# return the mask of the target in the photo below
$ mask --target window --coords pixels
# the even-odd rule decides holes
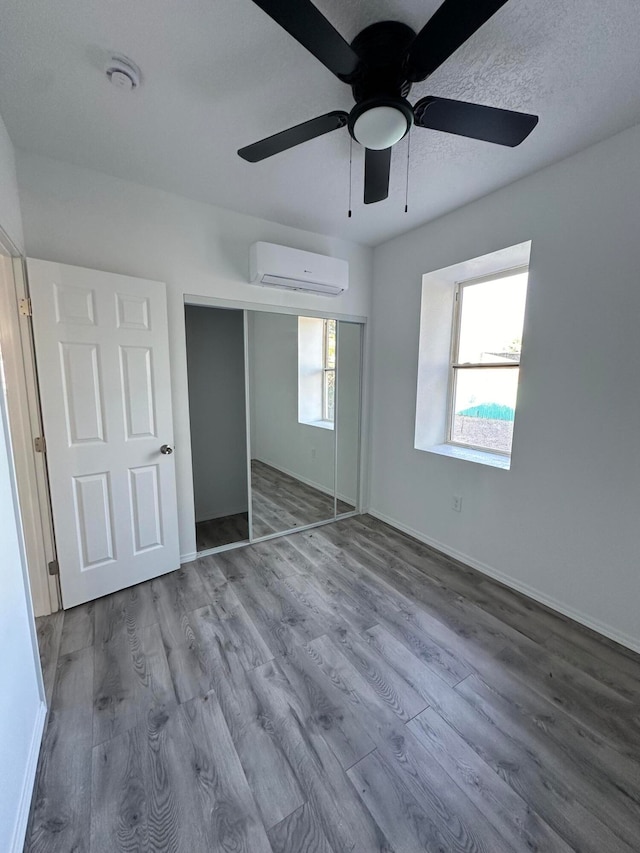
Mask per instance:
[[[336,350],[336,319],[311,318],[299,316],[298,321],[298,419],[299,423],[326,429],[334,429],[335,405]]]
[[[518,382],[528,275],[528,267],[457,283],[450,374],[448,443],[509,456],[511,451]]]
[[[417,450],[508,471],[511,466],[511,440],[513,432],[513,417],[519,373],[519,354],[526,290],[532,243],[525,241],[484,255],[459,261],[452,265],[425,272],[422,278],[416,394],[414,446]]]
[[[323,319],[323,420],[334,423],[335,403],[335,384],[336,362],[336,321],[333,319]]]

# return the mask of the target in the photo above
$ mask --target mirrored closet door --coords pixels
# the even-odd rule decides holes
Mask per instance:
[[[336,320],[256,311],[249,312],[248,325],[250,428],[251,503],[252,538],[259,538],[333,518],[335,510],[335,418]]]
[[[343,321],[337,321],[337,375],[336,398],[336,511],[338,515],[356,510],[359,505],[361,409],[362,365],[362,324]]]
[[[185,311],[197,551],[201,552],[268,537],[334,519],[359,508],[362,359],[362,326],[356,322],[267,311],[187,305]]]

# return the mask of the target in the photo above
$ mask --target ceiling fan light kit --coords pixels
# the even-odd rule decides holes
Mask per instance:
[[[403,138],[408,132],[413,122],[413,111],[411,105],[403,99],[385,99],[377,98],[356,105],[349,116],[348,124],[349,130],[353,138],[367,149],[376,150],[382,150],[391,147]]]
[[[412,106],[407,99],[413,84],[425,80],[505,4],[508,0],[445,0],[419,33],[398,21],[383,21],[367,26],[349,45],[310,0],[253,0],[258,6],[318,59],[344,83],[350,85],[356,103],[350,113],[335,110],[238,150],[239,157],[254,163],[346,125],[352,138],[365,148],[365,174],[364,203],[368,204],[387,199],[392,149],[414,126],[458,135],[514,148],[526,139],[538,122],[538,116],[427,95]]]

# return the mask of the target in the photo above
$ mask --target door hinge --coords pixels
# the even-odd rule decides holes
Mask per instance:
[[[32,304],[30,298],[20,298],[19,301],[19,313],[23,316],[28,317],[32,317]]]
[[[51,576],[59,575],[59,564],[57,560],[54,560],[48,563],[48,571]]]
[[[36,453],[46,453],[46,442],[44,436],[39,436],[34,438],[34,449]]]

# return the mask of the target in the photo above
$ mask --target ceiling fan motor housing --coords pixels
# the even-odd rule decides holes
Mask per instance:
[[[351,46],[362,61],[350,82],[354,99],[358,103],[377,97],[407,98],[412,84],[408,82],[405,67],[408,50],[416,35],[410,27],[403,23],[395,21],[382,21],[373,24],[361,31],[352,41]]]
[[[349,115],[348,128],[352,138],[364,146],[374,150],[381,150],[394,144],[406,135],[413,123],[413,109],[406,99],[411,87],[405,72],[405,62],[408,50],[415,37],[415,32],[408,26],[400,22],[382,21],[371,25],[358,34],[350,45],[360,58],[360,63],[350,82],[356,104]]]

